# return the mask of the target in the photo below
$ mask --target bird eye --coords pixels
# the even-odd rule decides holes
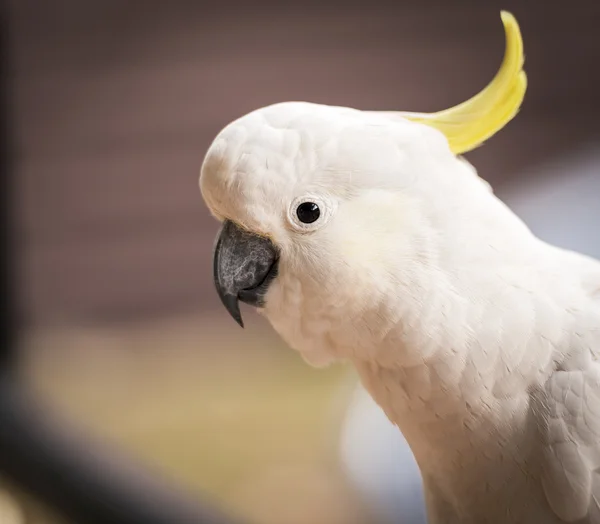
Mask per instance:
[[[296,209],[296,214],[299,221],[305,224],[311,224],[318,220],[321,214],[319,207],[316,203],[312,202],[302,202]]]
[[[326,225],[335,212],[337,205],[337,201],[327,195],[319,194],[307,194],[306,193],[297,197],[292,201],[287,209],[287,219],[289,224],[297,231],[303,233],[307,233],[315,231]]]

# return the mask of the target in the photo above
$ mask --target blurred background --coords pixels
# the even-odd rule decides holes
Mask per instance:
[[[597,125],[600,108],[599,2],[579,0],[575,9],[555,0],[431,0],[383,2],[218,2],[134,0],[9,0],[7,7],[9,18],[11,139],[13,144],[19,312],[23,321],[20,340],[20,366],[26,380],[56,411],[96,437],[112,442],[188,492],[206,494],[232,514],[254,524],[415,524],[423,522],[418,475],[402,437],[358,389],[352,371],[342,365],[323,370],[311,369],[276,337],[263,320],[245,310],[246,330],[239,329],[220,305],[211,278],[211,249],[218,226],[202,203],[197,183],[202,156],[221,127],[253,109],[279,101],[300,100],[365,109],[434,111],[459,103],[484,87],[499,67],[505,45],[499,9],[511,9],[522,27],[530,87],[520,116],[486,145],[466,156],[502,197],[546,240],[600,257],[600,140]],[[27,513],[26,523],[55,524],[56,516],[7,490],[0,490],[0,524],[22,524],[14,501]]]

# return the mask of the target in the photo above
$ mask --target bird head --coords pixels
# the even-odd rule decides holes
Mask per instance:
[[[480,93],[460,105],[435,113],[368,111],[302,102],[279,103],[253,111],[226,126],[210,145],[201,168],[200,189],[208,208],[222,224],[214,249],[214,282],[223,304],[241,326],[240,301],[258,308],[291,345],[314,365],[325,364],[336,357],[332,346],[366,347],[373,343],[371,334],[379,326],[381,332],[403,312],[389,301],[390,297],[418,298],[423,281],[438,272],[444,236],[453,234],[450,224],[467,223],[485,208],[490,189],[460,155],[482,144],[517,114],[526,90],[522,42],[518,24],[509,13],[501,12],[506,38],[505,57],[495,77]]]

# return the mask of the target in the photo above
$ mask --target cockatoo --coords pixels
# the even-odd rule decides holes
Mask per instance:
[[[592,258],[553,246],[535,237],[462,156],[498,132],[518,113],[526,91],[521,33],[512,14],[501,12],[506,39],[505,58],[496,76],[482,92],[456,107],[433,114],[366,111],[301,102],[279,103],[253,111],[223,128],[209,148],[201,167],[200,188],[207,207],[222,224],[214,249],[214,279],[219,296],[230,314],[242,325],[239,300],[257,308],[284,340],[315,367],[341,360],[352,362],[366,390],[406,437],[421,472],[430,523],[519,524],[600,523],[600,263]]]

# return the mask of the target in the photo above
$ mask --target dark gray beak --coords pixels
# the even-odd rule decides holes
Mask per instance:
[[[232,317],[243,327],[243,323],[239,307],[239,300],[257,308],[264,306],[264,297],[270,284],[277,274],[279,256],[279,252],[275,245],[267,238],[253,234],[241,228],[231,221],[225,220],[219,233],[215,244],[213,265],[215,286],[223,304]]]

